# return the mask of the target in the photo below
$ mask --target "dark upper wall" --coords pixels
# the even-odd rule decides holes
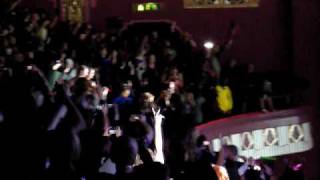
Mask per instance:
[[[57,1],[53,0],[22,0],[21,3],[22,6],[33,8],[35,9],[40,8],[44,8],[48,10],[53,10],[53,4]]]
[[[320,79],[319,81],[320,73],[320,44],[319,46],[320,38],[320,0],[294,0],[293,3],[293,10],[294,14],[293,19],[294,49],[294,71],[298,74],[309,79],[311,88],[310,88],[307,94],[310,103],[319,107],[320,110]]]

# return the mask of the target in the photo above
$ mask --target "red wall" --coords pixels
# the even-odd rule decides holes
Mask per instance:
[[[311,104],[318,106],[319,111],[320,109],[320,79],[319,81],[320,73],[320,44],[319,46],[320,38],[320,0],[295,0],[293,4],[294,18],[293,16],[294,22],[293,26],[294,38],[294,69],[296,73],[309,79],[312,88],[310,88],[307,94]]]
[[[57,1],[55,0],[22,0],[21,3],[22,6],[32,8],[32,9],[43,8],[49,10],[54,10],[52,9],[56,7],[54,7]]]
[[[231,52],[232,56],[243,62],[255,62],[259,70],[274,69],[287,69],[285,49],[284,31],[282,19],[283,14],[282,7],[282,0],[261,0],[259,8],[224,9],[184,9],[182,0],[162,0],[156,1],[164,4],[160,12],[146,13],[136,13],[132,11],[132,3],[142,1],[136,0],[97,0],[97,8],[92,9],[91,21],[99,27],[104,27],[104,18],[111,16],[122,16],[125,22],[135,19],[166,19],[174,21],[184,30],[190,32],[200,43],[207,39],[216,39],[220,40],[225,38],[230,22],[234,21],[241,26],[241,31],[236,40]]]

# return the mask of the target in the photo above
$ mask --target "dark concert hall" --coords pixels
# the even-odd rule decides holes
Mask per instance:
[[[320,127],[320,49],[320,0],[0,0],[0,180],[320,180],[320,134],[316,132]]]

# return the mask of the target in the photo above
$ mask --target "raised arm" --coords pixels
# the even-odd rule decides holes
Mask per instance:
[[[68,103],[70,108],[71,108],[70,110],[74,112],[76,116],[77,120],[76,126],[75,124],[73,128],[72,126],[72,132],[77,134],[78,133],[82,130],[86,128],[86,124],[84,118],[81,113],[79,109],[78,109],[74,103],[66,93],[67,92],[63,92],[65,93],[65,97],[67,102]]]
[[[36,72],[43,82],[46,88],[49,93],[51,92],[50,87],[50,86],[49,82],[47,78],[44,74],[42,70],[40,69],[35,65],[31,65],[30,67],[32,71]]]
[[[8,12],[10,12],[14,10],[21,2],[23,0],[17,0],[11,4],[9,9]]]
[[[49,124],[47,128],[48,131],[52,131],[55,130],[63,118],[66,116],[67,112],[67,107],[64,105],[62,105],[55,114],[53,118]]]
[[[156,152],[154,161],[156,162],[160,162],[160,163],[164,164],[165,159],[164,161],[163,144],[162,127],[162,121],[164,118],[165,117],[161,114],[160,113],[160,109],[156,112],[153,107],[152,109],[155,119],[155,142]]]

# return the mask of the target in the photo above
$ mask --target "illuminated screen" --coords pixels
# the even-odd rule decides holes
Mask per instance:
[[[134,4],[134,10],[137,12],[144,12],[155,11],[159,11],[160,9],[160,5],[159,3],[149,2],[147,3],[140,3]]]

